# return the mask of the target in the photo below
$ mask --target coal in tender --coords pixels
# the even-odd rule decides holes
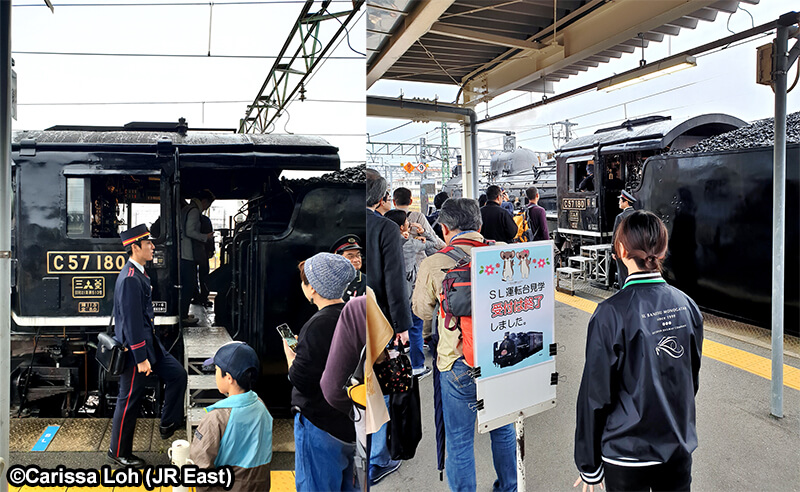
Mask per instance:
[[[702,140],[692,147],[669,151],[670,155],[683,154],[706,153],[759,147],[769,147],[774,145],[774,117],[755,121],[751,124],[738,129]],[[800,111],[787,115],[787,143],[800,143]]]
[[[291,186],[302,187],[316,185],[334,183],[359,183],[366,184],[366,163],[361,165],[350,167],[317,177],[302,179],[282,179],[282,184]]]

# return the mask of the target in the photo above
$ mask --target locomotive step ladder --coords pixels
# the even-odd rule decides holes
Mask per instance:
[[[590,257],[593,262],[593,267],[587,279],[596,283],[603,287],[608,288],[612,282],[610,265],[612,261],[611,252],[612,254],[612,244],[599,244],[597,245],[581,246],[581,255]]]
[[[185,402],[187,439],[191,441],[193,434],[192,430],[199,424],[205,412],[204,407],[222,399],[222,395],[218,393],[214,373],[209,374],[203,371],[202,367],[205,360],[212,357],[220,346],[233,340],[224,327],[214,326],[197,326],[184,328],[184,363],[188,376],[188,381]]]
[[[568,266],[576,268],[581,272],[579,278],[583,280],[588,280],[593,273],[594,269],[594,264],[595,260],[589,256],[584,256],[573,256],[569,257],[568,262]]]
[[[557,275],[557,280],[556,289],[561,292],[571,295],[574,295],[575,290],[575,281],[579,279],[582,273],[581,269],[570,267],[561,267],[556,269]]]

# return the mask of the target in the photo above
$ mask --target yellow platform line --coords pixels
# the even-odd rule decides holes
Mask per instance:
[[[771,360],[742,350],[709,340],[704,340],[703,351],[703,355],[710,358],[738,368],[771,381]],[[800,369],[785,365],[783,371],[784,385],[796,390],[800,390]]]
[[[703,346],[703,355],[709,358],[751,373],[771,381],[771,360],[767,358],[756,355],[749,352],[706,339]],[[598,303],[575,296],[571,296],[557,291],[554,296],[557,301],[593,315]],[[800,391],[800,370],[784,364],[784,385]]]
[[[113,488],[105,487],[71,487],[67,488],[61,487],[35,487],[27,486],[17,487],[9,486],[9,492],[74,492],[104,490],[108,491],[121,492],[172,492],[172,487],[157,487],[151,491],[147,491],[144,485],[137,487],[117,487]],[[294,471],[271,471],[271,485],[270,492],[296,492]],[[188,490],[194,492],[194,487]]]

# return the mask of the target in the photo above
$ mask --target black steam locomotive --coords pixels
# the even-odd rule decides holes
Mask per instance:
[[[742,120],[723,114],[706,114],[677,124],[668,117],[657,116],[633,120],[569,142],[556,152],[559,209],[556,242],[561,251],[562,265],[571,255],[579,255],[581,246],[611,243],[614,219],[619,212],[617,196],[622,188],[629,191],[639,200],[635,208],[653,211],[665,222],[670,236],[669,253],[664,265],[666,278],[693,298],[703,309],[765,327],[770,325],[771,286],[772,202],[772,169],[773,149],[770,143],[748,149],[717,150],[703,143],[720,139],[727,141],[726,134],[747,133],[749,126]],[[800,258],[798,243],[798,168],[789,164],[787,168],[787,204],[785,312],[785,331],[797,335],[800,330],[800,312],[797,276]],[[791,143],[788,147],[787,164],[800,159],[800,146]],[[592,189],[578,189],[593,166]]]
[[[557,244],[565,254],[579,254],[580,245],[610,243],[614,220],[619,211],[617,197],[621,190],[637,190],[642,183],[642,171],[646,159],[671,149],[690,147],[702,139],[744,126],[746,122],[725,114],[709,114],[696,117],[680,123],[672,121],[671,117],[655,116],[626,121],[617,126],[601,129],[590,135],[574,139],[556,151],[558,193],[558,227]]]
[[[529,332],[505,333],[503,340],[495,341],[493,345],[494,364],[502,368],[514,365],[542,350],[543,346],[543,333],[531,331]]]
[[[364,198],[363,170],[360,182],[332,179],[287,180],[280,178],[284,170],[337,171],[340,165],[337,149],[318,137],[228,134],[189,130],[183,120],[177,124],[134,123],[121,127],[62,127],[14,134],[12,148],[13,225],[12,236],[12,398],[16,409],[43,415],[52,414],[75,415],[79,410],[102,414],[110,409],[96,402],[116,397],[115,383],[98,370],[92,345],[98,332],[106,330],[111,317],[115,278],[127,259],[119,240],[119,231],[158,216],[160,225],[154,258],[146,267],[152,281],[157,328],[164,343],[182,361],[182,323],[178,315],[181,206],[203,188],[211,190],[219,200],[238,200],[245,205],[221,232],[221,266],[212,272],[210,284],[218,293],[215,303],[217,324],[224,326],[235,339],[249,342],[260,356],[262,367],[258,392],[272,411],[288,410],[290,392],[281,340],[274,327],[284,322],[297,329],[314,313],[299,288],[298,262],[326,249],[343,233],[365,234],[362,206]]]

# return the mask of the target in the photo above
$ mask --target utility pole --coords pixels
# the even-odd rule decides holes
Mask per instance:
[[[440,154],[442,165],[442,183],[444,184],[450,177],[449,155],[448,128],[446,123],[442,121],[441,128],[441,147]]]
[[[798,13],[792,12],[780,16],[773,46],[772,78],[775,97],[774,134],[773,201],[773,228],[774,232],[772,256],[773,260],[772,283],[772,320],[771,414],[779,418],[783,418],[783,377],[785,269],[786,184],[786,123],[787,73],[800,54],[800,41],[796,42],[790,51],[788,47],[789,31],[798,21]]]
[[[563,121],[556,122],[549,124],[549,125],[554,147],[557,149],[570,141],[574,138],[571,131],[571,127],[579,125],[568,120]],[[556,125],[560,125],[560,129],[555,130]]]

